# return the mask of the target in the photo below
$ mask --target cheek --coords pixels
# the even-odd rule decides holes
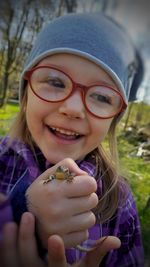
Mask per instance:
[[[95,138],[95,141],[100,142],[102,142],[105,138],[106,137],[110,127],[112,120],[113,119],[108,119],[110,120],[100,120],[94,125],[93,130],[93,138]]]
[[[48,113],[48,108],[45,102],[41,100],[31,92],[30,88],[28,91],[27,108],[27,114],[29,121],[32,117],[32,119],[39,121]]]
[[[45,117],[46,116],[45,111],[41,104],[37,101],[35,101],[34,97],[29,97],[27,102],[26,113],[26,118],[28,127],[31,132],[35,129],[39,127],[43,122],[43,120]]]

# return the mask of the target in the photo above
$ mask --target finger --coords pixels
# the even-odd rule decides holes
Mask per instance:
[[[56,220],[55,221],[54,225],[52,225],[53,227],[53,233],[57,233],[57,234],[61,235],[64,233],[69,233],[81,231],[85,231],[85,230],[90,228],[91,227],[95,224],[96,218],[93,212],[92,211],[88,211],[88,212],[83,213],[73,216],[67,216],[63,224],[60,224],[59,218]]]
[[[65,201],[66,208],[69,214],[76,215],[84,212],[89,211],[96,207],[98,203],[98,197],[96,193],[92,193],[86,196],[74,198],[69,198],[69,202],[67,198]]]
[[[48,240],[48,257],[49,267],[67,267],[67,264],[65,254],[65,249],[63,241],[58,235],[52,235]]]
[[[49,174],[54,174],[56,170],[59,166],[64,166],[68,168],[70,172],[72,172],[76,174],[77,175],[88,174],[85,171],[81,170],[75,162],[75,161],[70,158],[65,158],[54,166],[46,170],[40,177],[40,179],[47,178]]]
[[[41,259],[39,258],[37,248],[35,236],[35,221],[34,217],[31,213],[27,212],[25,212],[22,216],[20,224],[19,235],[19,248],[21,264],[23,264],[20,266],[31,267],[35,266],[38,267],[42,267],[44,266]]]
[[[86,256],[83,261],[84,261],[84,265],[81,266],[84,267],[82,266],[88,267],[98,267],[102,261],[104,257],[109,251],[113,249],[117,249],[119,248],[121,244],[120,240],[116,237],[112,236],[108,236],[105,240],[105,238],[100,239],[100,243],[98,247],[92,251],[88,252]]]
[[[17,250],[17,225],[13,222],[9,222],[11,223],[8,223],[4,226],[3,233],[2,251],[1,256],[1,262],[3,262],[3,266],[6,267],[19,267],[19,265],[17,257],[18,257]]]
[[[93,177],[83,174],[85,175],[79,176],[75,176],[72,182],[68,182],[65,180],[59,180],[55,179],[45,185],[44,185],[46,190],[49,192],[53,192],[57,189],[58,192],[68,198],[73,198],[87,196],[93,193],[97,190],[97,185],[96,181]],[[42,181],[41,181],[42,183],[44,182]],[[48,178],[48,175],[47,176]]]
[[[66,248],[75,247],[80,244],[84,241],[88,239],[89,235],[89,234],[88,230],[84,230],[84,231],[73,232],[65,235],[63,238],[64,243]]]
[[[86,196],[92,193],[96,192],[97,188],[97,184],[95,178],[92,177],[84,174],[85,175],[79,176],[75,176],[72,182],[70,183],[68,183],[65,181],[64,180],[62,186],[66,185],[65,186],[65,194],[68,198],[79,197]]]
[[[61,229],[62,233],[63,232],[67,229],[67,233],[78,231],[83,231],[90,228],[91,227],[95,224],[96,218],[93,212],[89,211],[88,212],[82,213],[78,215],[73,216],[67,219],[65,223],[65,224]],[[58,227],[56,222],[56,224],[56,230]]]

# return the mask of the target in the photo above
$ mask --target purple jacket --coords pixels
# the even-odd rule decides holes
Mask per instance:
[[[32,152],[28,146],[18,141],[13,142],[9,148],[7,148],[8,137],[5,137],[0,144],[1,157],[0,155],[0,192],[8,196],[8,200],[4,203],[0,205],[0,231],[1,231],[3,224],[14,219],[15,221],[19,222],[22,213],[27,210],[26,207],[25,192],[29,185],[43,172],[52,165],[46,161],[40,150],[36,147],[36,155],[38,159],[38,164]],[[86,243],[87,247],[93,239],[97,239],[103,236],[112,235],[117,236],[121,241],[121,246],[119,249],[110,251],[104,258],[100,266],[107,267],[144,267],[144,257],[139,220],[137,213],[136,205],[131,191],[129,190],[127,199],[123,206],[120,205],[113,217],[103,224],[98,223],[89,230],[89,239]],[[85,254],[74,248],[71,249],[66,249],[66,255],[68,263],[72,263],[80,259]],[[85,170],[89,175],[94,176],[96,169],[95,165],[86,159],[77,163],[81,169]],[[98,180],[98,188],[97,193],[101,192],[102,188],[102,182],[100,178]],[[2,235],[0,232],[0,236],[2,239]]]

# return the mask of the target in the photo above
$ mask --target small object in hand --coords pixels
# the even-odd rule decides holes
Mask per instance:
[[[55,179],[55,175],[49,175],[48,178],[44,179],[43,184],[46,184],[50,182]]]
[[[43,184],[46,184],[50,182],[54,179],[62,180],[66,180],[68,182],[72,182],[73,179],[75,175],[74,173],[70,173],[69,169],[67,167],[63,166],[58,166],[58,168],[57,168],[55,173],[51,175],[49,175],[49,177],[43,181]]]

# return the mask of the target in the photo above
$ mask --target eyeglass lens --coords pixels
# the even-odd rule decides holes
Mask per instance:
[[[74,83],[68,75],[56,69],[48,67],[41,67],[43,68],[38,68],[34,70],[30,78],[30,82],[33,90],[36,94],[38,96],[44,100],[54,102],[60,101],[67,98],[71,93],[74,88],[73,87]],[[111,117],[119,111],[122,104],[121,97],[117,92],[110,88],[104,85],[99,85],[86,87],[89,89],[85,89],[84,96],[85,105],[88,110],[93,114],[99,117]]]

